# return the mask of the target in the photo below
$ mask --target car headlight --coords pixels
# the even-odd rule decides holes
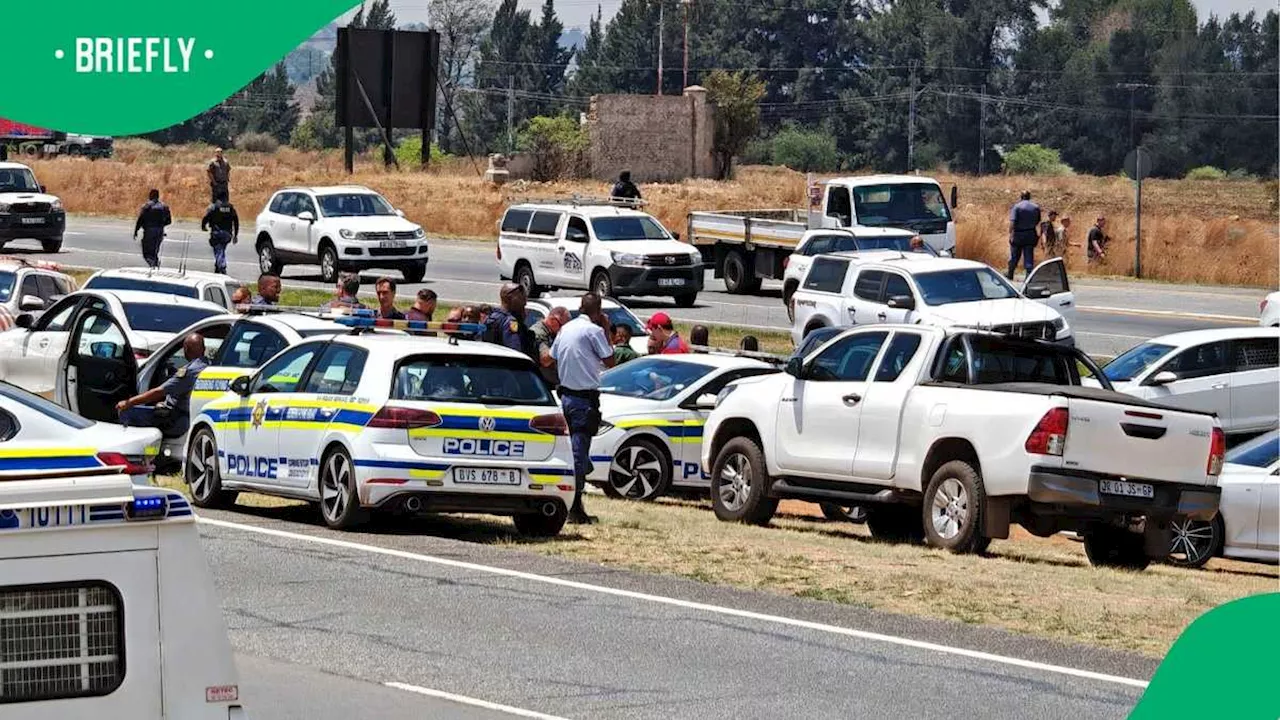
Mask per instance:
[[[414,230],[413,235],[414,239],[421,239],[425,237],[425,230],[419,227]]]
[[[600,421],[596,435],[596,436],[600,436],[614,429],[614,425],[606,421]]]
[[[60,212],[64,210],[63,202],[59,199],[55,198],[51,204],[51,210],[56,212]]]
[[[8,213],[11,208],[10,204],[6,203],[0,203],[0,213]]]
[[[611,255],[614,265],[636,267],[642,267],[644,262],[643,256],[636,254],[613,252]]]
[[[355,239],[357,235],[355,232],[347,229],[340,229],[339,234],[341,238],[350,240],[351,239]]]

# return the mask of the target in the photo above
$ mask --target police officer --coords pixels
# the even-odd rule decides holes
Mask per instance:
[[[486,340],[519,351],[532,359],[535,363],[539,362],[537,347],[532,333],[525,323],[525,313],[526,299],[523,289],[518,284],[505,283],[500,291],[501,308],[493,310],[484,320]]]
[[[184,338],[183,349],[186,364],[160,386],[118,403],[116,407],[121,425],[140,427],[154,427],[160,430],[165,437],[180,437],[188,430],[189,420],[190,397],[200,372],[207,368],[204,337],[197,333],[193,333]]]
[[[220,190],[202,220],[201,230],[210,232],[209,242],[214,254],[215,273],[226,274],[227,268],[226,249],[229,244],[238,242],[239,219],[234,207],[229,201],[225,190]]]
[[[622,171],[619,176],[618,180],[613,187],[611,191],[611,197],[614,199],[631,200],[641,200],[641,194],[637,186],[632,181],[630,171]]]
[[[251,302],[256,306],[274,306],[278,304],[281,291],[281,280],[278,276],[269,273],[265,273],[260,275],[257,283],[258,295],[254,296]]]
[[[152,268],[158,268],[160,263],[159,253],[161,244],[164,238],[164,229],[172,223],[170,208],[160,200],[160,193],[158,189],[150,189],[149,194],[149,200],[142,206],[135,225],[134,238],[142,231],[142,254],[147,265]]]

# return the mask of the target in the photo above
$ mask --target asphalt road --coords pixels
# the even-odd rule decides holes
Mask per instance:
[[[1086,280],[1073,285],[1079,310],[1074,326],[1079,344],[1089,353],[1114,355],[1148,338],[1174,332],[1256,322],[1258,302],[1265,293],[1249,289],[1174,286],[1150,283]],[[640,298],[627,301],[641,315],[653,309],[667,310],[677,320],[738,325],[749,329],[790,330],[777,282],[767,283],[759,297],[725,294],[722,282],[708,278],[708,286],[695,308],[675,310],[668,299]],[[433,241],[426,283],[443,299],[451,301],[496,303],[498,283],[493,244],[441,239]],[[141,266],[140,245],[130,237],[132,223],[102,218],[71,218],[63,251],[53,258],[64,264],[97,267]],[[205,237],[195,226],[177,225],[170,229],[170,239],[162,248],[162,262],[176,267],[184,256],[183,236],[190,238],[188,268],[212,271],[212,258]],[[253,249],[247,241],[229,248],[229,272],[250,282],[259,274]],[[325,288],[315,266],[289,266],[284,271],[286,285]],[[38,243],[18,241],[6,246],[6,252],[23,252],[38,257],[51,257],[38,252]],[[408,299],[419,286],[401,285],[401,295]],[[364,274],[370,285],[377,274]]]
[[[219,587],[245,690],[246,708],[255,719],[454,718],[527,717],[625,719],[844,717],[1118,718],[1128,714],[1155,668],[1150,658],[1053,643],[979,628],[617,570],[447,538],[477,528],[449,518],[386,526],[360,532],[335,533],[310,524],[307,509],[248,510],[239,513],[204,512],[203,541]],[[502,711],[462,704],[461,699],[506,706]],[[506,538],[506,524],[497,520],[487,531]]]

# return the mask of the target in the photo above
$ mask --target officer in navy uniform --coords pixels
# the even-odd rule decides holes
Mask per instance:
[[[158,268],[160,264],[160,247],[164,237],[165,228],[172,223],[171,211],[167,205],[160,200],[160,193],[158,189],[150,189],[147,203],[142,206],[135,224],[134,237],[141,231],[142,235],[141,243],[144,260],[150,268]]]
[[[508,347],[524,354],[535,362],[539,361],[536,341],[525,321],[525,308],[527,299],[520,285],[507,282],[500,290],[501,308],[491,312],[485,320],[485,340]]]
[[[198,376],[209,364],[205,357],[205,341],[199,333],[193,333],[184,338],[183,349],[186,364],[160,386],[118,403],[116,407],[121,425],[139,427],[154,427],[160,430],[164,437],[180,437],[188,430],[189,420],[190,398]]]

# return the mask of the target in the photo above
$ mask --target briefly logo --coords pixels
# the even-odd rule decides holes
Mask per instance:
[[[495,418],[486,416],[480,418],[478,423],[480,431],[489,432],[494,432],[496,425]]]
[[[268,401],[266,400],[261,400],[254,408],[251,414],[252,428],[258,428],[262,426],[266,413]]]
[[[76,37],[75,42],[75,72],[83,74],[185,74],[190,72],[197,39],[190,37]],[[54,51],[55,59],[62,60],[68,55],[61,47]],[[202,55],[207,60],[213,60],[214,51],[207,48]]]

